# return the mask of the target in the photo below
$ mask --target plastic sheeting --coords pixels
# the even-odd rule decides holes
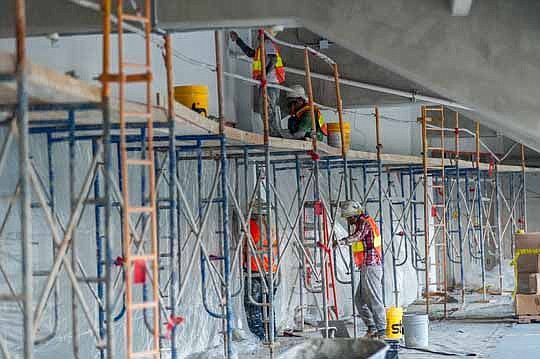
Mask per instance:
[[[188,261],[194,255],[198,256],[194,239],[187,242],[188,227],[185,212],[182,212],[180,224],[180,243],[182,250],[181,261],[170,266],[166,257],[162,259],[161,283],[163,295],[167,295],[168,280],[178,265],[182,270],[176,274],[179,281],[188,283],[176,312],[186,320],[177,329],[177,351],[179,356],[206,352],[208,357],[220,356],[222,352],[222,320],[210,317],[206,312],[201,293],[201,275],[199,264],[195,264],[193,271],[187,278],[185,271]],[[71,286],[64,272],[61,272],[56,289],[50,297],[37,337],[44,337],[56,328],[56,335],[50,340],[36,346],[40,358],[72,357],[71,330]],[[277,291],[275,303],[276,323],[278,330],[294,328],[299,298],[298,262],[290,247],[284,256],[281,269],[281,283]],[[33,222],[35,289],[35,299],[41,293],[46,277],[38,275],[40,271],[46,273],[52,263],[52,244],[50,232],[40,209],[35,207]],[[67,143],[53,144],[54,195],[55,211],[65,226],[69,217],[69,180]],[[94,208],[88,205],[76,230],[75,242],[80,261],[88,276],[96,276],[96,234]],[[17,210],[15,206],[0,243],[1,261],[13,282],[16,290],[20,290],[20,242]],[[16,304],[1,302],[0,307],[0,336],[7,341],[9,349],[15,353],[21,350],[22,318]],[[398,305],[404,306],[416,300],[421,281],[408,258],[396,271],[399,299]],[[197,214],[198,179],[195,161],[180,161],[178,173],[193,214]],[[289,217],[292,221],[296,215],[295,178],[291,171],[278,172],[276,187],[282,202],[294,208]],[[114,267],[113,279],[118,277],[116,295],[118,299],[113,313],[120,318],[115,324],[115,351],[121,358],[124,347],[124,319],[121,315],[123,300],[119,290],[122,286],[120,267]],[[17,155],[13,153],[0,179],[3,183],[0,214],[5,214],[9,197],[15,189],[17,176]],[[248,332],[243,307],[243,296],[240,291],[233,299],[235,333],[246,337],[242,345],[257,346],[257,340]],[[220,254],[220,234],[216,233],[220,217],[218,207],[214,205],[202,238],[210,254]],[[31,146],[33,161],[48,188],[46,142],[44,135],[32,135]],[[84,358],[99,357],[95,341],[81,312],[78,316],[80,352]],[[393,273],[390,252],[390,230],[385,224],[383,234],[387,255],[385,259],[385,289],[387,306],[394,304]],[[74,185],[77,193],[91,159],[91,145],[87,142],[77,142],[75,168],[78,175]],[[351,289],[349,285],[337,284],[340,317],[350,317],[352,310]],[[134,336],[137,348],[141,349],[151,341],[142,312],[135,321]],[[217,166],[213,161],[206,161],[201,178],[202,198],[208,197]],[[116,207],[113,211],[113,244],[112,259],[121,256],[119,214]],[[167,210],[160,212],[160,253],[166,253],[169,244]],[[306,313],[306,320],[320,320],[320,311],[312,308],[321,306],[321,297],[305,293],[306,304],[312,306]],[[91,309],[97,321],[98,304],[94,297],[97,285],[79,282]],[[219,313],[220,302],[208,280],[208,308]],[[238,261],[233,269],[232,293],[239,291],[241,271]],[[333,199],[337,198],[337,192],[341,179],[337,169],[331,177]],[[328,178],[321,173],[321,196],[328,202]],[[337,261],[337,276],[347,279],[346,268],[342,260]],[[339,219],[335,229],[337,238],[345,237],[344,223]],[[282,235],[288,215],[280,208],[279,212]],[[167,182],[161,179],[159,189],[160,197],[167,194]],[[377,204],[369,203],[366,209],[371,216],[377,214]],[[140,193],[140,182],[132,180],[132,193]],[[389,210],[386,204],[383,210],[383,223],[389,223]],[[235,168],[230,161],[230,181],[236,182]],[[168,339],[163,339],[164,355],[170,352]],[[7,284],[3,279],[0,283],[0,292],[7,292]],[[243,188],[242,166],[238,177],[239,189]],[[246,199],[241,189],[237,198],[242,205]],[[142,289],[137,287],[136,296],[140,299]],[[249,187],[253,188],[253,177],[249,176]],[[233,233],[231,242],[236,243],[238,236]],[[163,303],[168,304],[168,297],[163,297]],[[284,239],[288,238],[289,231],[285,230]],[[403,247],[398,258],[403,259]],[[475,283],[471,277],[466,283]],[[137,179],[138,174],[134,171],[133,178]],[[376,193],[376,186],[371,195]]]

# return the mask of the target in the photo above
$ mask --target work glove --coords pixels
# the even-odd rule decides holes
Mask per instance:
[[[341,245],[349,245],[351,244],[349,238],[350,237],[345,237],[339,240],[333,240],[333,246],[334,248]]]

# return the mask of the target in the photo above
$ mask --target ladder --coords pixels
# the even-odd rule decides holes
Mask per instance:
[[[334,268],[333,257],[331,254],[331,242],[329,236],[329,219],[327,210],[321,201],[305,201],[303,208],[303,218],[304,246],[315,264],[317,263],[319,251],[324,251],[324,263],[319,263],[320,270],[318,273],[320,278],[324,275],[325,282],[324,295],[326,299],[328,317],[333,320],[339,320],[339,311],[338,307],[336,282]],[[320,217],[319,223],[321,236],[319,242],[316,242],[315,229],[315,215]],[[307,261],[305,261],[306,275],[306,279],[310,285],[313,277],[311,272],[312,270]]]
[[[426,315],[430,313],[430,287],[435,286],[437,295],[443,296],[443,303],[444,317],[447,318],[447,291],[448,285],[447,281],[446,204],[445,175],[445,159],[444,110],[443,106],[430,107],[422,105],[422,140],[424,199],[425,278]],[[432,246],[434,247],[434,267],[435,281],[432,282],[430,257]],[[435,159],[429,159],[429,152],[440,153],[440,157]],[[430,216],[433,221],[433,239],[430,235]],[[430,173],[434,174],[431,187],[428,178]],[[434,146],[433,142],[438,142]],[[429,195],[431,192],[431,201]]]
[[[124,261],[126,316],[126,326],[125,339],[126,347],[125,358],[160,358],[160,334],[158,262],[155,179],[155,166],[153,137],[152,104],[151,40],[151,0],[144,0],[142,8],[129,9],[122,0],[117,0],[116,5],[117,29],[118,73],[110,73],[110,68],[105,68],[101,80],[106,83],[116,83],[118,88],[121,173],[122,177],[122,240]],[[126,62],[125,57],[124,41],[125,39],[124,24],[142,27],[143,33],[144,59],[139,62]],[[127,123],[133,121],[145,123],[147,138],[139,158],[129,157],[127,145]],[[132,204],[130,196],[130,179],[129,174],[134,167],[146,172],[149,180],[147,198],[139,205]],[[147,339],[135,337],[133,330],[134,319],[140,311],[152,311],[153,325],[149,348],[134,348],[133,343],[145,343]],[[134,271],[143,272],[143,277],[150,273],[152,292],[148,300],[136,301],[134,297]],[[143,86],[145,90],[146,102],[143,109],[137,108],[133,110],[127,108],[126,90],[129,85]],[[136,233],[131,230],[130,221],[133,215],[144,216],[150,225],[149,230]],[[104,7],[104,41],[110,42],[111,0],[106,0]],[[104,59],[108,58],[108,54],[104,54]],[[111,51],[107,46],[105,51]]]

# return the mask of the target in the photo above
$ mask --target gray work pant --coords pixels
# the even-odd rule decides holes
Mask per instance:
[[[386,315],[382,295],[382,268],[379,264],[375,266],[364,266],[360,271],[359,283],[358,284],[355,295],[355,304],[360,317],[368,328],[368,330],[380,332],[386,330]]]
[[[276,88],[268,87],[267,88],[268,108],[269,124],[270,136],[277,137],[281,137],[281,112],[279,106],[280,90]],[[263,110],[262,89],[258,88],[258,95],[255,100],[256,100],[256,105],[255,107],[260,114],[262,119],[263,114]]]

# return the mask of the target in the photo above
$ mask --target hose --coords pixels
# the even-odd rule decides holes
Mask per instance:
[[[411,350],[414,350],[422,352],[435,354],[445,356],[457,356],[476,357],[478,353],[456,353],[450,352],[438,351],[422,348],[403,346],[405,345],[400,345],[400,348]]]

